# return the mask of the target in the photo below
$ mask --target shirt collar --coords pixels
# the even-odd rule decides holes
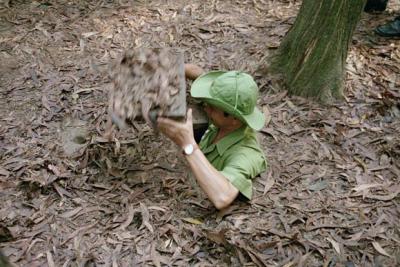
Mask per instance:
[[[218,152],[220,156],[229,148],[233,145],[240,141],[245,137],[246,131],[248,127],[246,126],[244,126],[236,130],[224,137],[216,143],[216,145]]]

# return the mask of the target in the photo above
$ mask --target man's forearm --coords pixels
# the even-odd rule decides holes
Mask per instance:
[[[213,167],[204,155],[200,150],[201,149],[197,149],[190,155],[186,156],[190,167],[200,186],[205,192],[211,201],[217,209],[222,209],[230,205],[238,195],[239,191],[231,184],[229,180]]]

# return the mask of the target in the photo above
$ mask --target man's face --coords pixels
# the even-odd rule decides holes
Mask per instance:
[[[204,104],[204,109],[207,115],[215,126],[218,128],[222,128],[231,126],[236,125],[241,122],[232,116],[223,111],[222,110],[208,104]]]

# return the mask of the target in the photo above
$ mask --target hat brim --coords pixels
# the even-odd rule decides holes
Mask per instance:
[[[249,127],[257,131],[261,130],[264,126],[265,122],[265,116],[256,106],[252,114],[244,115],[233,109],[230,105],[226,103],[213,98],[210,93],[210,89],[213,81],[226,72],[224,71],[212,71],[201,76],[194,81],[191,87],[191,95],[193,98],[197,98],[206,102],[221,109],[234,116],[246,123]]]

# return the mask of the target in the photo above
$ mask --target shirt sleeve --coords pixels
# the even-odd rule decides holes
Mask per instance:
[[[266,163],[263,154],[256,150],[252,149],[247,149],[233,154],[228,157],[224,163],[224,166],[221,172],[246,198],[251,199],[252,195],[252,181],[251,179],[258,175],[266,169]]]

